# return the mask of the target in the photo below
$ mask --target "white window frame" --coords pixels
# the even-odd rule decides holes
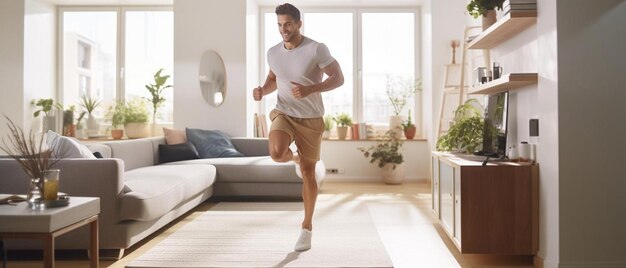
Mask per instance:
[[[63,6],[58,8],[57,13],[58,20],[57,33],[57,53],[58,57],[57,66],[57,95],[59,100],[64,104],[63,87],[63,59],[64,33],[63,16],[64,12],[97,12],[101,11],[116,12],[117,17],[116,44],[116,79],[115,83],[116,87],[116,100],[121,101],[125,100],[125,77],[124,73],[125,61],[125,13],[128,11],[173,11],[173,6],[99,6],[95,7],[91,6]],[[171,123],[169,122],[160,122],[163,123]]]
[[[421,46],[420,7],[383,7],[367,8],[345,7],[305,7],[299,8],[304,22],[304,13],[353,13],[353,44],[354,48],[353,53],[353,106],[352,110],[354,122],[363,122],[363,108],[362,73],[362,13],[414,13],[414,37],[415,51],[414,55],[415,69],[414,77],[421,78]],[[266,58],[265,49],[265,24],[264,13],[274,13],[275,7],[270,7],[266,6],[259,9],[259,67],[259,80],[262,85],[268,75],[265,72]],[[419,91],[415,96],[414,106],[419,109],[413,109],[412,114],[415,122],[423,123],[421,95]],[[265,111],[265,102],[262,100],[259,113]],[[374,126],[381,129],[388,127],[388,125]],[[423,129],[421,126],[417,129]],[[323,40],[318,41],[323,42]]]

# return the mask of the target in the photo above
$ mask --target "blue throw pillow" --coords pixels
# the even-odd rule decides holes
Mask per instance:
[[[231,141],[229,136],[221,131],[186,128],[187,141],[194,145],[197,150],[200,157],[203,158],[238,157],[244,156],[241,152],[237,151]]]

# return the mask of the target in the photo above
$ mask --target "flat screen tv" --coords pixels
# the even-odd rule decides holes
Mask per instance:
[[[483,138],[483,148],[481,154],[486,156],[497,157],[504,157],[506,150],[508,111],[508,92],[502,92],[500,93],[486,96],[486,106],[484,119]]]

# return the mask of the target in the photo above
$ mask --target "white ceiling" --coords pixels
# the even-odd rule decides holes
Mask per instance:
[[[350,0],[268,0],[255,0],[261,6],[275,6],[287,2],[291,3],[297,6],[336,6],[351,7],[355,6],[374,7],[379,6],[386,7],[409,6],[417,6],[421,4],[422,0]],[[39,1],[49,3],[56,5],[74,5],[87,6],[110,5],[173,5],[175,0],[37,0]],[[229,0],[221,0],[225,2]]]

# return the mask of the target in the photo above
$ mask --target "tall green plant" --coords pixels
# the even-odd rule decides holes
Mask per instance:
[[[452,151],[457,150],[466,153],[472,153],[482,145],[484,123],[482,114],[483,110],[481,104],[475,99],[469,99],[455,110],[455,116],[454,123],[447,132],[438,139],[436,147],[440,151]]]
[[[86,95],[82,95],[80,99],[80,106],[84,108],[87,112],[87,113],[91,115],[96,108],[100,105],[101,100],[100,100],[95,97],[91,97]]]
[[[413,79],[404,77],[395,77],[387,74],[386,88],[386,92],[389,100],[394,110],[394,113],[396,116],[400,114],[412,96],[418,91],[422,89],[421,84],[421,80],[417,79]]]
[[[164,89],[173,87],[170,85],[165,85],[170,76],[166,75],[162,76],[161,73],[164,69],[159,69],[154,75],[154,83],[149,84],[145,85],[146,89],[150,92],[150,98],[145,98],[152,103],[153,113],[152,119],[153,123],[152,133],[154,136],[154,130],[156,123],[156,118],[157,110],[162,104],[166,100],[162,94]]]

